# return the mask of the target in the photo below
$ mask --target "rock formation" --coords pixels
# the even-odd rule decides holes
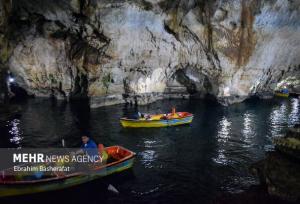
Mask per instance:
[[[8,34],[9,27],[8,20],[12,9],[12,5],[10,0],[4,0],[0,2],[0,105],[2,104],[7,96],[7,91],[6,74],[8,69],[7,65],[11,50],[9,49]]]
[[[8,34],[5,38],[13,52],[5,52],[7,56],[1,58],[1,62],[11,70],[15,77],[17,83],[31,95],[47,97],[51,96],[61,99],[69,99],[79,97],[89,97],[92,107],[128,102],[143,104],[167,97],[181,97],[213,95],[223,104],[239,102],[254,94],[273,91],[278,83],[284,79],[293,76],[300,76],[300,2],[292,0],[211,0],[62,0],[58,1],[48,0],[25,0],[9,1],[12,7],[12,12],[8,14],[10,23],[4,26]]]
[[[253,174],[259,177],[261,183],[267,186],[268,192],[271,195],[277,196],[283,199],[291,201],[300,201],[300,165],[299,161],[300,157],[300,126],[291,129],[287,132],[286,136],[278,138],[274,140],[274,144],[276,148],[276,151],[268,153],[266,159],[260,161],[255,164],[250,168]]]

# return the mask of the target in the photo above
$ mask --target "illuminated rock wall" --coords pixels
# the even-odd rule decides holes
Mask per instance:
[[[30,94],[38,96],[53,96],[57,98],[89,97],[92,107],[128,102],[143,104],[167,97],[203,96],[207,93],[213,95],[223,104],[239,102],[254,94],[274,90],[278,82],[284,78],[299,74],[300,56],[300,20],[300,3],[296,1],[276,0],[269,1],[249,0],[218,1],[190,0],[140,0],[136,1],[124,0],[63,0],[59,1],[43,0],[19,0],[14,2],[11,28],[13,33],[11,40],[13,51],[7,64],[16,77],[17,82]]]
[[[8,59],[11,54],[10,52],[11,52],[9,45],[8,36],[9,32],[8,27],[9,29],[8,23],[8,19],[11,12],[12,7],[11,2],[10,0],[4,0],[0,2],[0,104],[4,102],[5,98],[7,98],[7,92],[6,75],[8,67],[7,68]]]

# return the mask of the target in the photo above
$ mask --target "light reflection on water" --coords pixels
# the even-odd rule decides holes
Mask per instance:
[[[288,120],[288,117],[286,103],[280,103],[282,104],[278,107],[274,107],[272,112],[270,115],[270,119],[271,127],[272,127],[270,131],[271,131],[271,136],[274,137],[280,136],[282,132],[282,130],[284,126],[283,124],[286,124]]]
[[[151,168],[153,167],[152,163],[154,162],[156,158],[156,154],[154,150],[146,150],[144,151],[140,153],[139,152],[139,157],[140,155],[142,159],[141,160],[142,163],[144,164],[145,168]]]
[[[224,116],[220,122],[219,123],[218,139],[219,143],[220,141],[224,141],[223,142],[228,140],[230,134],[231,126],[231,122]]]
[[[287,126],[291,127],[294,123],[295,124],[300,122],[299,109],[300,111],[299,103],[299,99],[297,98],[291,98],[290,100],[290,104],[286,101],[281,101],[283,102],[279,105],[281,106],[274,107],[272,113],[270,114],[270,118],[271,130],[270,128],[271,133],[271,137],[277,137],[282,135],[285,128]]]
[[[220,122],[219,121],[218,127],[219,125],[218,132],[218,137],[217,135],[218,141],[221,145],[222,144],[220,148],[218,148],[218,153],[216,158],[213,158],[213,159],[216,163],[226,165],[228,164],[228,160],[226,157],[225,153],[226,153],[224,148],[222,148],[223,143],[225,143],[225,146],[230,136],[231,124],[231,122],[224,116]]]
[[[8,127],[8,132],[0,132],[7,135],[0,139],[2,147],[8,146],[7,143],[24,147],[41,146],[46,147],[60,145],[61,137],[65,138],[67,146],[72,147],[80,145],[81,128],[89,129],[94,140],[107,146],[116,144],[121,145],[137,153],[136,161],[133,168],[134,176],[125,182],[117,176],[116,186],[121,193],[114,201],[143,202],[148,203],[154,200],[160,200],[164,199],[165,203],[183,202],[188,197],[203,201],[216,196],[217,191],[238,192],[248,187],[257,181],[248,172],[249,165],[265,156],[265,147],[272,146],[271,138],[282,134],[287,127],[299,122],[299,116],[300,112],[299,99],[246,102],[228,107],[224,107],[210,102],[194,100],[189,101],[175,100],[166,100],[157,102],[147,106],[138,107],[140,112],[148,112],[160,109],[164,112],[169,111],[174,104],[179,111],[188,111],[195,114],[194,120],[191,126],[150,129],[123,129],[119,123],[119,119],[126,111],[130,113],[136,111],[122,105],[106,107],[91,110],[84,108],[82,104],[71,106],[67,104],[52,104],[33,102],[29,101],[24,108],[20,119],[10,120]],[[93,186],[89,189],[97,189],[97,186]]]
[[[261,118],[266,112],[262,112],[268,110],[247,110],[243,113],[232,113],[233,108],[227,108],[225,114],[218,123],[217,130],[217,139],[218,143],[215,157],[213,159],[214,162],[224,165],[232,165],[240,162],[240,159],[235,158],[232,153],[237,154],[243,151],[247,150],[247,154],[254,154],[258,147],[263,150],[271,150],[274,148],[271,142],[271,138],[283,135],[286,128],[294,125],[300,122],[299,116],[300,112],[299,99],[295,98],[288,100],[277,101],[279,103],[265,108],[270,108],[267,120]],[[264,139],[267,143],[262,146],[257,144]]]
[[[300,120],[300,112],[299,99],[295,98],[293,98],[292,100],[291,98],[291,103],[292,103],[291,107],[292,109],[289,115],[289,124],[293,124],[299,122]]]
[[[243,119],[244,119],[243,124],[243,128],[242,133],[245,139],[244,142],[248,144],[250,147],[251,145],[252,140],[255,136],[255,126],[254,128],[255,123],[253,118],[254,118],[253,114],[249,113],[245,113]]]
[[[153,168],[153,166],[152,164],[155,160],[157,156],[155,150],[154,151],[156,144],[157,146],[159,142],[157,141],[144,139],[143,144],[143,145],[145,149],[144,151],[139,153],[140,158],[141,156],[141,161],[145,168]]]
[[[22,141],[23,137],[22,136],[22,132],[20,128],[20,122],[22,122],[18,119],[13,119],[13,120],[8,122],[7,126],[9,129],[9,134],[11,135],[10,142],[14,144],[19,145]]]
[[[225,154],[225,150],[223,149],[219,149],[218,152],[218,154],[216,158],[213,158],[213,162],[214,161],[219,164],[226,165],[228,164],[228,160]]]

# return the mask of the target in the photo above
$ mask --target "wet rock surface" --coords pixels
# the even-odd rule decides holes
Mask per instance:
[[[272,92],[278,82],[291,76],[299,76],[300,57],[299,10],[300,3],[296,1],[272,0],[273,1],[241,0],[228,1],[180,0],[173,1],[165,0],[140,0],[136,1],[126,0],[103,1],[91,0],[64,0],[60,1],[42,0],[17,0],[10,5],[12,11],[4,14],[10,23],[2,26],[5,30],[3,39],[7,42],[10,51],[6,53],[6,57],[1,57],[2,64],[12,71],[18,84],[27,91],[29,95],[67,99],[81,97],[90,98],[92,107],[129,102],[144,104],[163,98],[174,97],[185,98],[190,96],[201,97],[207,94],[213,95],[224,104],[240,102],[252,95],[267,92]],[[1,11],[7,11],[2,7]],[[1,40],[1,46],[5,45]]]
[[[4,0],[0,2],[0,105],[6,102],[7,96],[8,95],[6,79],[6,75],[8,67],[7,65],[9,57],[11,53],[11,50],[9,45],[8,34],[9,29],[8,28],[8,23],[12,8],[11,1],[8,0]]]
[[[285,136],[274,140],[276,151],[268,153],[266,159],[260,161],[255,164],[250,168],[253,174],[259,177],[261,184],[265,185],[269,194],[275,196],[279,197],[282,199],[290,201],[299,201],[300,197],[300,150],[299,146],[300,142],[300,126],[293,127],[295,128],[290,128]]]

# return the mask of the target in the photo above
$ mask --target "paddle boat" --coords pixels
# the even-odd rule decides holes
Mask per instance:
[[[289,97],[289,90],[286,88],[283,89],[275,91],[274,95],[275,93],[275,96],[287,98]]]
[[[163,127],[174,126],[190,124],[192,122],[193,118],[193,114],[186,112],[176,112],[174,108],[171,113],[165,114],[147,115],[143,117],[139,117],[138,119],[133,119],[125,117],[120,119],[120,121],[123,127],[128,128],[141,128],[145,127],[146,128]]]
[[[68,174],[56,174],[54,171],[53,175],[48,175],[38,179],[33,176],[31,178],[27,176],[21,177],[23,176],[14,175],[10,173],[14,168],[3,170],[0,176],[0,197],[21,195],[37,193],[43,192],[63,189],[74,186],[82,184],[93,180],[101,178],[108,175],[123,171],[132,167],[134,161],[135,153],[123,147],[119,146],[112,146],[110,147],[106,147],[105,149],[108,155],[108,159],[106,164],[102,164],[96,165],[91,169],[89,174],[81,172],[75,172]]]

